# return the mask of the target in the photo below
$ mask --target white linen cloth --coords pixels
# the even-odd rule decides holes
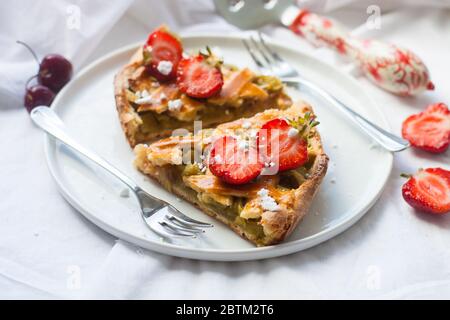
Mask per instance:
[[[0,298],[44,298],[128,298],[191,299],[210,298],[241,299],[248,298],[285,299],[340,298],[450,298],[450,216],[435,217],[416,213],[401,198],[402,172],[414,172],[417,168],[439,166],[449,169],[449,152],[438,156],[410,150],[395,155],[395,163],[391,178],[380,200],[361,220],[346,232],[321,245],[293,255],[264,261],[229,263],[193,261],[171,257],[143,250],[109,235],[86,220],[61,197],[46,167],[41,132],[33,126],[22,104],[24,82],[37,68],[31,56],[13,41],[21,40],[30,44],[40,56],[52,52],[62,53],[73,61],[77,69],[113,49],[138,40],[143,40],[151,29],[164,22],[178,32],[235,29],[214,13],[212,0],[177,0],[163,1],[149,0],[100,1],[20,1],[0,2],[0,5],[0,170]],[[362,78],[361,83],[373,97],[386,115],[393,132],[399,133],[402,120],[411,113],[416,113],[432,102],[450,102],[449,62],[450,50],[450,1],[428,1],[429,7],[415,7],[423,1],[400,1],[394,9],[390,1],[334,1],[301,1],[319,12],[325,11],[362,36],[376,37],[408,47],[421,56],[429,68],[437,89],[415,98],[399,98],[380,90]],[[328,51],[314,48],[281,27],[264,27],[265,32],[289,42],[325,61],[340,65],[341,61]],[[366,30],[367,6],[375,3],[382,8],[381,30]]]

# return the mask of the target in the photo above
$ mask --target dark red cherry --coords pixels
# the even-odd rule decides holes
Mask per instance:
[[[40,67],[38,75],[38,82],[43,85],[46,86],[56,93],[60,91],[64,85],[68,83],[72,76],[73,70],[72,65],[66,58],[61,55],[57,54],[47,54],[40,63]]]
[[[24,104],[29,113],[34,107],[42,105],[50,106],[55,96],[55,94],[47,87],[39,84],[27,88],[25,93]]]
[[[27,44],[21,41],[16,41],[27,48],[33,56],[39,66],[39,70],[37,75],[38,83],[48,87],[55,93],[58,93],[66,83],[70,80],[72,76],[73,70],[72,64],[66,58],[61,55],[57,54],[49,54],[44,57],[41,62],[39,60],[36,54],[31,47]]]

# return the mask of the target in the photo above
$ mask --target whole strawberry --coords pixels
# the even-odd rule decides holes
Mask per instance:
[[[450,171],[440,168],[429,168],[419,170],[415,175],[401,175],[410,179],[402,186],[402,193],[403,197],[407,203],[418,210],[433,214],[444,214],[450,212]]]

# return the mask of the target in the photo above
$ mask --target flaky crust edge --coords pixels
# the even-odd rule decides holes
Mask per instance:
[[[138,142],[136,138],[139,132],[139,128],[142,123],[141,119],[128,100],[126,95],[126,91],[129,86],[128,81],[133,74],[142,64],[142,47],[140,47],[132,56],[128,64],[123,67],[115,76],[114,81],[114,91],[116,107],[119,116],[119,120],[123,131],[128,142],[131,147],[135,147]],[[149,136],[148,135],[149,141],[162,137],[167,136],[171,134],[171,130],[164,130]]]

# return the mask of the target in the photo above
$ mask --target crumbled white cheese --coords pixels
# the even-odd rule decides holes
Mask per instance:
[[[153,51],[153,47],[151,46],[146,46],[146,50],[150,53]]]
[[[291,127],[288,132],[288,137],[292,138],[293,137],[297,136],[299,134],[299,130],[295,128]]]
[[[145,89],[140,93],[141,97],[146,97],[150,95],[148,91]]]
[[[172,72],[173,64],[172,62],[168,61],[160,61],[158,64],[157,69],[161,74],[166,75],[170,74]]]
[[[167,97],[165,93],[163,91],[161,94],[160,92],[159,99],[161,101],[167,99]]]
[[[136,91],[135,93],[135,97],[139,99],[140,97],[141,99],[142,95],[141,91]]]
[[[269,193],[268,189],[264,188],[261,188],[257,193],[258,196],[260,197],[264,197],[269,195]]]
[[[183,105],[181,100],[179,99],[175,99],[177,100],[170,100],[168,103],[168,107],[169,111],[179,111]]]
[[[128,198],[129,196],[129,188],[126,188],[122,189],[120,193],[120,197],[124,198]]]
[[[242,125],[242,128],[247,129],[249,129],[251,127],[251,123],[248,121],[244,121]]]
[[[269,192],[267,189],[263,188],[262,188],[257,193],[260,199],[260,203],[262,208],[267,211],[277,211],[281,208],[279,206],[274,199],[270,196],[269,197]]]
[[[140,105],[141,104],[148,104],[153,103],[155,102],[153,98],[150,96],[145,96],[147,97],[143,97],[136,100],[135,103]]]
[[[252,138],[256,138],[258,133],[257,130],[252,130],[250,133],[250,137]]]
[[[156,88],[160,87],[160,84],[157,82],[153,82],[151,86],[154,88]]]

